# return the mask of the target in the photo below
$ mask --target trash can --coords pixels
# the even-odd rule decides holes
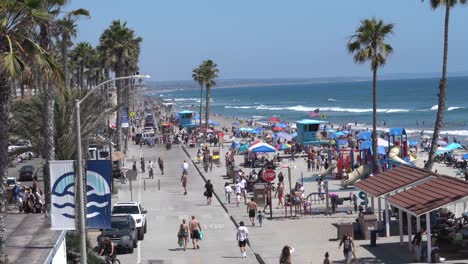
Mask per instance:
[[[370,245],[371,247],[375,247],[376,246],[376,242],[377,238],[378,230],[371,230],[370,233]]]
[[[353,223],[338,223],[337,226],[337,239],[340,240],[347,232],[351,238],[355,239],[354,238]]]

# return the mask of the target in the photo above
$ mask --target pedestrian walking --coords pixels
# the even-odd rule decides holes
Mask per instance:
[[[184,160],[182,167],[183,171],[183,173],[188,174],[188,172],[189,164]]]
[[[416,233],[412,240],[412,244],[414,245],[414,253],[415,261],[417,262],[422,261],[421,256],[422,256],[421,252],[422,252],[421,244],[422,240],[422,236],[425,232],[426,231],[424,227],[422,227],[419,232]]]
[[[249,233],[247,227],[244,226],[244,222],[240,220],[239,225],[239,226],[237,230],[236,239],[238,241],[238,245],[239,245],[242,258],[246,258],[246,253],[245,249],[246,245],[248,242]]]
[[[330,264],[329,255],[329,254],[330,253],[326,252],[324,257],[323,264]]]
[[[207,205],[211,205],[211,201],[213,194],[213,183],[212,185],[211,180],[207,180],[206,184],[205,185],[205,190],[204,194],[207,198]]]
[[[189,224],[189,228],[190,230],[193,247],[193,249],[198,249],[200,248],[198,244],[197,243],[200,238],[200,235],[201,227],[198,221],[195,217],[196,216],[192,216],[191,219],[192,219]]]
[[[294,248],[287,245],[285,245],[282,250],[279,261],[280,264],[291,264],[292,262],[291,255],[295,250]]]
[[[253,196],[248,204],[247,202],[247,212],[249,216],[249,218],[252,224],[252,226],[255,226],[255,217],[257,210],[257,203],[255,202]]]
[[[137,172],[137,168],[136,161],[134,161],[132,168],[133,171]]]
[[[153,168],[150,167],[149,170],[149,179],[154,179],[154,175]]]
[[[277,196],[278,200],[278,204],[276,208],[278,209],[280,206],[284,207],[283,201],[284,193],[284,187],[282,183],[283,182],[279,182],[276,191],[275,196]]]
[[[349,233],[346,233],[342,238],[339,244],[339,248],[338,246],[339,250],[342,244],[343,246],[343,254],[345,259],[345,263],[348,264],[350,264],[352,260],[353,256],[354,248],[354,244],[352,239],[349,235]]]
[[[187,223],[186,224],[186,219],[184,219],[183,218],[182,223],[179,228],[178,235],[177,233],[179,247],[181,247],[183,246],[185,252],[187,245],[189,233],[189,227]]]
[[[229,205],[230,203],[230,198],[232,191],[232,187],[230,186],[228,182],[226,182],[224,186],[224,190],[226,201]]]
[[[269,207],[270,207],[270,210],[272,210],[272,188],[271,183],[268,183],[268,184],[265,189],[266,204],[264,208],[263,209],[264,212],[266,212],[266,208]]]
[[[163,160],[159,157],[158,158],[158,165],[162,175],[164,175],[164,164]]]
[[[236,181],[235,189],[236,197],[236,202],[237,206],[239,206],[241,199],[241,189],[239,181]]]
[[[141,170],[144,174],[145,170],[145,161],[143,157],[141,159],[141,163],[140,161],[141,165]]]
[[[183,173],[181,178],[181,182],[184,189],[184,195],[187,195],[187,174]]]
[[[242,195],[244,200],[244,203],[247,204],[246,193],[246,183],[247,183],[244,177],[242,176],[239,183],[240,184],[241,192]]]
[[[260,210],[259,210],[257,214],[257,219],[260,226],[261,228],[262,226],[263,219],[265,218],[265,217],[264,213]]]

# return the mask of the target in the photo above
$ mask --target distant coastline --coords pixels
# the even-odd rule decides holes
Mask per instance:
[[[287,78],[253,79],[221,79],[217,81],[216,89],[224,89],[246,87],[267,87],[289,85],[309,84],[330,83],[366,82],[371,81],[371,77],[355,76],[348,77],[331,77],[309,78]],[[149,81],[144,84],[148,89],[146,93],[158,91],[156,93],[167,93],[177,91],[199,89],[199,86],[192,80],[181,80],[177,81]],[[401,73],[403,74],[391,74],[383,75],[378,79],[383,80],[402,80],[429,79],[440,78],[437,73],[429,73],[407,74]],[[468,73],[458,72],[460,73],[451,73],[448,78],[453,78],[468,77]]]

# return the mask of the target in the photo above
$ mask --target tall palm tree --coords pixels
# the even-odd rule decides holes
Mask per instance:
[[[431,0],[431,6],[434,10],[442,5],[446,6],[445,7],[444,37],[443,63],[442,68],[442,77],[439,83],[438,103],[438,107],[432,140],[427,162],[425,165],[425,169],[431,170],[434,162],[435,155],[437,148],[438,144],[437,144],[441,129],[443,125],[443,120],[445,108],[446,95],[447,91],[447,70],[448,48],[448,37],[449,27],[450,9],[459,2],[461,4],[466,4],[468,0]]]
[[[203,78],[203,83],[205,84],[206,92],[206,105],[205,124],[206,127],[205,132],[205,138],[206,140],[206,136],[208,125],[209,127],[210,105],[211,89],[216,85],[215,80],[218,76],[219,71],[217,68],[217,64],[215,63],[211,60],[207,60],[202,63],[200,67],[201,69],[201,74]],[[201,122],[201,118],[200,116],[200,120]]]
[[[129,60],[134,62],[138,60],[135,56],[139,55],[140,45],[142,41],[142,37],[136,37],[135,31],[127,27],[127,23],[119,20],[114,20],[109,28],[108,28],[101,34],[99,48],[101,53],[108,55],[113,63],[112,67],[116,77],[121,77],[125,75],[126,68],[128,68]],[[118,139],[118,144],[120,151],[122,148],[122,128],[120,122],[121,113],[117,110],[116,120]],[[120,107],[122,104],[122,90],[124,86],[124,81],[117,81],[117,102]]]
[[[392,46],[385,42],[386,40],[393,32],[394,24],[385,24],[384,21],[373,18],[369,19],[361,20],[361,24],[355,32],[355,34],[351,36],[347,46],[349,53],[353,54],[354,62],[362,64],[369,60],[373,75],[373,122],[372,141],[373,163],[376,171],[381,173],[381,168],[378,156],[377,131],[377,72],[378,68],[383,66],[386,62],[387,56],[391,54],[393,50]]]
[[[55,61],[37,41],[36,29],[39,24],[52,19],[48,12],[42,8],[38,1],[28,1],[2,0],[0,3],[0,28],[0,125],[0,158],[0,183],[5,182],[8,162],[8,153],[7,149],[9,137],[10,119],[9,121],[11,98],[11,94],[15,87],[13,82],[20,78],[25,74],[31,74],[33,66],[37,68],[47,76],[57,81],[61,80],[61,72],[59,66]],[[5,245],[5,217],[6,211],[5,196],[6,192],[4,184],[0,184],[0,262],[6,262]]]
[[[76,22],[79,17],[83,16],[90,17],[89,11],[85,9],[77,9],[66,14],[66,16],[62,18],[57,21],[57,33],[60,37],[59,45],[61,54],[62,64],[64,75],[65,81],[64,79],[65,88],[70,87],[70,82],[69,59],[69,49],[72,45],[72,39],[76,37],[77,30],[76,29],[77,25]]]
[[[202,121],[201,123],[202,114],[202,108],[203,96],[203,92],[204,80],[202,74],[201,65],[192,70],[192,78],[199,84],[200,88],[200,98],[199,117],[199,124],[200,128],[201,128]]]
[[[85,70],[90,64],[92,58],[93,48],[89,42],[81,42],[76,45],[76,46],[71,52],[71,56],[73,61],[77,66],[77,74],[78,82],[80,89],[85,90],[87,89],[87,85],[85,85]]]

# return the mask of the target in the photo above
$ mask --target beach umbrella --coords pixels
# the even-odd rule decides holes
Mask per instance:
[[[284,144],[280,144],[275,147],[276,150],[280,150],[289,149],[291,148],[291,145],[290,144],[282,143]]]
[[[234,149],[232,150],[240,148],[241,144],[238,142],[233,141],[231,145],[231,149]]]
[[[276,126],[271,129],[274,131],[279,131],[284,130],[280,127],[278,127]]]
[[[250,132],[250,133],[255,134],[259,134],[262,132],[260,131],[259,131],[255,129],[251,131]]]
[[[249,144],[249,148],[257,144],[262,143],[264,142],[260,140],[257,140]]]
[[[254,145],[248,148],[248,150],[254,153],[263,153],[274,152],[276,151],[274,147],[264,142],[260,142],[260,143]]]
[[[349,134],[351,132],[347,130],[341,130],[343,131],[339,131],[345,134]]]
[[[277,127],[286,128],[287,126],[287,125],[283,123],[279,123],[274,125]]]
[[[468,154],[464,154],[462,157],[462,159],[467,160],[468,160]]]
[[[418,144],[418,142],[416,141],[409,141],[409,145],[412,146],[417,146]]]
[[[233,125],[231,126],[237,126],[241,125],[237,122],[235,122],[231,124]]]
[[[430,139],[431,137],[427,135],[423,135],[422,137],[421,135],[421,139]]]
[[[240,146],[238,152],[243,152],[245,151],[249,148],[249,144],[244,144]]]
[[[211,125],[217,126],[221,123],[215,121],[209,120],[208,124]]]
[[[337,140],[337,143],[340,145],[348,145],[348,141],[344,139],[340,139],[342,140]]]
[[[447,142],[443,141],[444,140],[440,140],[436,143],[440,146],[447,146]]]
[[[254,130],[256,130],[261,131],[266,130],[262,127],[259,127]]]
[[[270,122],[275,123],[275,122],[278,123],[280,122],[279,118],[275,117],[270,117],[269,120]]]

